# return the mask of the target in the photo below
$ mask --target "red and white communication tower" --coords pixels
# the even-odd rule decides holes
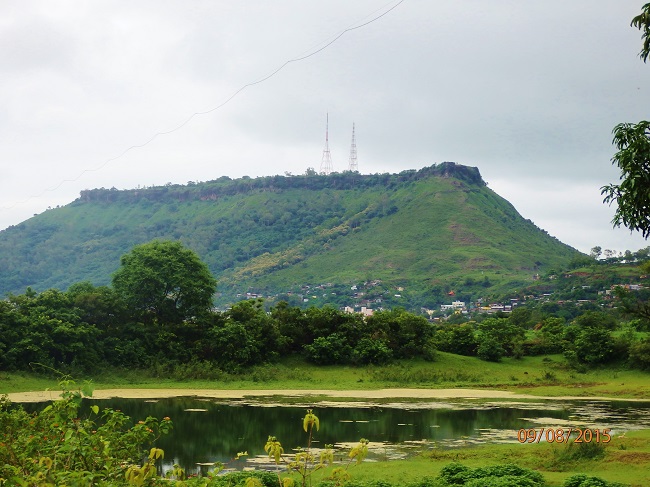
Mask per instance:
[[[325,175],[329,175],[333,170],[331,155],[329,148],[328,139],[328,115],[327,113],[326,126],[326,133],[325,146],[323,151],[321,164],[320,169],[320,173]]]
[[[357,151],[355,136],[355,125],[353,121],[352,134],[352,138],[350,151],[349,164],[348,170],[352,172],[358,172],[358,168]]]

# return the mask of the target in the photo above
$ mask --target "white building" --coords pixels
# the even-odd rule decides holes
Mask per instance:
[[[451,305],[441,305],[441,311],[458,310],[463,310],[465,307],[466,302],[457,301],[453,301]]]

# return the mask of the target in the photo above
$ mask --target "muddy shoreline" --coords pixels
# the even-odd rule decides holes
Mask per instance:
[[[93,392],[93,399],[125,398],[146,399],[159,399],[175,397],[189,397],[223,399],[270,398],[274,396],[289,397],[304,397],[366,399],[374,400],[389,399],[464,399],[561,400],[601,400],[608,401],[621,400],[638,402],[647,401],[649,399],[637,399],[591,396],[538,396],[507,391],[486,389],[405,389],[351,390],[306,390],[284,389],[260,390],[196,389],[125,389],[98,389]],[[50,391],[34,391],[8,394],[9,400],[16,403],[41,402],[59,399],[60,391],[48,390]]]

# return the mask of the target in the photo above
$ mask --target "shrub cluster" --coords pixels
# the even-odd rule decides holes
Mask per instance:
[[[609,482],[599,477],[589,476],[585,474],[577,474],[568,478],[563,485],[563,487],[627,487],[627,485],[622,483],[614,482]]]
[[[145,447],[154,445],[160,435],[168,433],[173,426],[169,417],[159,420],[151,417],[133,424],[130,418],[119,411],[110,409],[99,410],[96,405],[85,410],[81,406],[82,392],[66,389],[61,398],[38,413],[29,414],[20,407],[14,407],[4,395],[0,400],[0,430],[2,437],[0,444],[0,485],[30,486],[35,485],[123,485],[128,472],[140,472],[142,459],[146,458]],[[154,447],[151,456],[160,456]],[[73,386],[70,382],[62,384],[66,387]]]
[[[458,463],[452,463],[447,465],[441,470],[439,478],[443,481],[443,485],[473,487],[541,487],[545,485],[544,477],[538,472],[511,464],[504,464],[486,467],[471,468]]]
[[[156,287],[157,299],[147,299],[153,291],[129,297],[141,288],[136,285],[124,289],[81,283],[73,285],[65,292],[52,289],[39,293],[28,290],[24,295],[13,295],[0,302],[0,370],[28,370],[37,364],[72,373],[91,373],[108,366],[148,369],[160,375],[216,379],[224,372],[236,372],[242,368],[271,362],[280,356],[299,355],[316,364],[385,365],[396,359],[422,358],[433,361],[438,350],[499,362],[501,358],[562,352],[571,365],[579,369],[619,361],[643,369],[650,369],[650,338],[641,339],[631,327],[625,334],[616,332],[617,322],[610,314],[589,309],[568,322],[557,316],[543,316],[536,325],[529,310],[521,306],[509,315],[483,318],[478,322],[431,324],[424,317],[398,309],[376,312],[370,317],[344,312],[331,307],[302,309],[282,302],[268,308],[262,299],[240,301],[226,311],[220,312],[206,306],[206,294],[198,305],[190,289],[182,292],[169,284],[171,277]],[[184,255],[179,248],[153,242],[147,250],[173,250]],[[136,266],[131,278],[140,277],[142,266]],[[212,281],[204,276],[208,282],[204,287],[211,289]],[[142,260],[152,257],[145,251]]]
[[[196,372],[203,378],[218,377],[221,371],[234,372],[243,367],[270,362],[282,355],[298,354],[317,364],[385,364],[396,358],[423,357],[430,360],[436,356],[431,339],[435,329],[425,318],[400,310],[378,312],[365,320],[360,314],[349,314],[330,307],[302,309],[282,302],[267,310],[262,300],[241,301],[225,312],[209,310],[187,319],[162,321],[157,313],[148,315],[140,310],[133,313],[110,287],[96,287],[88,283],[81,283],[64,292],[52,289],[38,294],[32,291],[0,301],[0,370],[28,370],[37,364],[72,373],[90,373],[107,366],[148,369],[171,376],[178,370],[185,370],[190,376]]]
[[[500,361],[502,357],[513,357],[518,358],[524,355],[535,355],[563,353],[570,365],[579,369],[601,365],[615,362],[642,369],[650,369],[650,338],[640,338],[634,327],[628,325],[624,332],[615,333],[620,326],[612,315],[601,311],[587,310],[569,322],[555,316],[547,316],[539,321],[532,329],[526,329],[526,323],[519,323],[514,314],[509,317],[488,317],[479,322],[472,321],[454,324],[444,324],[438,327],[432,339],[433,346],[439,350],[462,355],[475,356],[487,361]]]

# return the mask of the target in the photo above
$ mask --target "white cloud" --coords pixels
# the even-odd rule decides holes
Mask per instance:
[[[156,133],[176,128],[192,114],[217,107],[244,85],[264,78],[290,59],[309,52],[342,31],[386,10],[386,0],[299,2],[294,0],[233,2],[73,2],[62,0],[13,0],[0,5],[0,173],[0,228],[18,223],[35,212],[73,200],[80,190],[92,187],[129,187],[231,176],[301,173],[308,167],[318,167],[323,144],[325,111],[330,113],[330,144],[336,170],[347,167],[351,125],[356,121],[360,172],[395,172],[448,160],[478,167],[492,188],[514,204],[522,215],[565,242],[586,252],[592,245],[621,249],[645,246],[644,240],[610,228],[613,210],[602,204],[598,188],[619,178],[612,164],[611,128],[618,123],[648,118],[650,67],[639,61],[640,33],[628,25],[642,5],[635,0],[586,0],[537,2],[450,0],[407,0],[376,22],[345,34],[328,48],[304,61],[291,63],[265,82],[247,88],[222,108],[196,117],[180,129],[108,163],[131,146],[143,144]]]

